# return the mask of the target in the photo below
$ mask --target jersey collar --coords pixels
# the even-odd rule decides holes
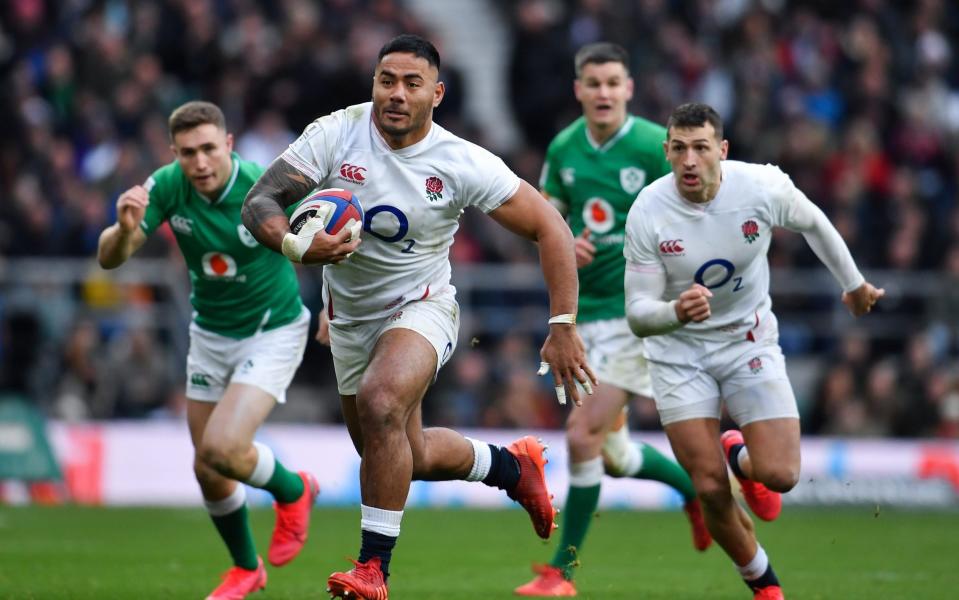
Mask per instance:
[[[214,200],[212,200],[194,188],[194,189],[199,197],[209,204],[213,205],[218,203],[224,199],[230,192],[235,183],[238,176],[239,166],[239,157],[237,152],[231,153],[232,171],[227,183],[220,195]]]
[[[634,116],[628,115],[623,124],[617,132],[603,144],[599,144],[591,135],[588,125],[585,128],[585,134],[588,142],[593,149],[599,153],[604,153],[631,130],[634,122]]]

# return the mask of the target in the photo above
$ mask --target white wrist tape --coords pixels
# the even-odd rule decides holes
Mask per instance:
[[[297,263],[302,262],[302,258],[312,244],[314,236],[316,233],[324,229],[327,219],[332,211],[332,204],[325,204],[317,210],[317,214],[307,220],[296,234],[289,232],[284,236],[281,247],[283,254],[292,261]]]
[[[548,321],[548,324],[576,324],[576,314],[570,313],[565,313],[567,314],[562,314],[551,317]]]
[[[302,261],[302,257],[309,248],[312,242],[312,237],[305,239],[291,232],[287,232],[283,238],[281,248],[283,255],[293,262],[299,263]]]

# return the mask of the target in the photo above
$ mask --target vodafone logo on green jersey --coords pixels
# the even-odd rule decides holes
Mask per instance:
[[[203,271],[206,276],[217,278],[235,277],[237,272],[237,267],[235,259],[229,255],[219,252],[209,252],[203,255],[202,260]]]
[[[614,210],[610,203],[604,199],[599,197],[593,197],[586,201],[582,214],[584,223],[588,226],[591,231],[597,234],[601,234],[609,232],[614,227],[615,221],[615,215]]]

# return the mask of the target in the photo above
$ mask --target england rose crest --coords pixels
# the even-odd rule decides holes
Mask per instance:
[[[433,176],[428,178],[425,183],[426,187],[427,198],[432,202],[443,198],[442,193],[444,186],[442,180],[437,177]]]
[[[748,361],[748,366],[751,372],[755,374],[762,370],[763,365],[760,357],[754,357]]]
[[[755,220],[748,220],[741,225],[743,235],[746,241],[751,244],[759,237],[759,227]]]

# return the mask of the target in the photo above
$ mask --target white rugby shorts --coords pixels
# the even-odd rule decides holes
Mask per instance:
[[[347,396],[356,394],[360,380],[368,365],[371,353],[378,339],[387,331],[397,328],[409,329],[422,335],[434,348],[437,358],[436,373],[446,364],[456,348],[459,326],[459,307],[455,297],[455,288],[450,287],[425,299],[409,302],[384,319],[369,321],[350,321],[344,322],[334,319],[330,324],[330,341],[339,394]]]
[[[190,325],[190,345],[187,359],[186,394],[188,399],[209,402],[218,402],[229,383],[241,383],[253,385],[265,391],[275,398],[278,403],[285,403],[286,392],[302,360],[309,334],[310,311],[304,307],[299,317],[289,324],[267,331],[262,331],[243,339],[229,338],[201,328],[194,323]]]
[[[740,426],[756,421],[780,418],[799,418],[795,395],[787,376],[784,357],[778,342],[778,329],[770,326],[762,337],[752,341],[745,339],[721,342],[698,340],[672,335],[667,356],[649,356],[649,367],[655,401],[663,425],[696,418],[721,418],[721,402],[724,402],[731,418]]]
[[[652,389],[647,362],[643,353],[643,341],[632,333],[625,318],[586,322],[577,325],[577,329],[586,347],[588,362],[601,383],[608,384],[638,395],[652,397]]]

